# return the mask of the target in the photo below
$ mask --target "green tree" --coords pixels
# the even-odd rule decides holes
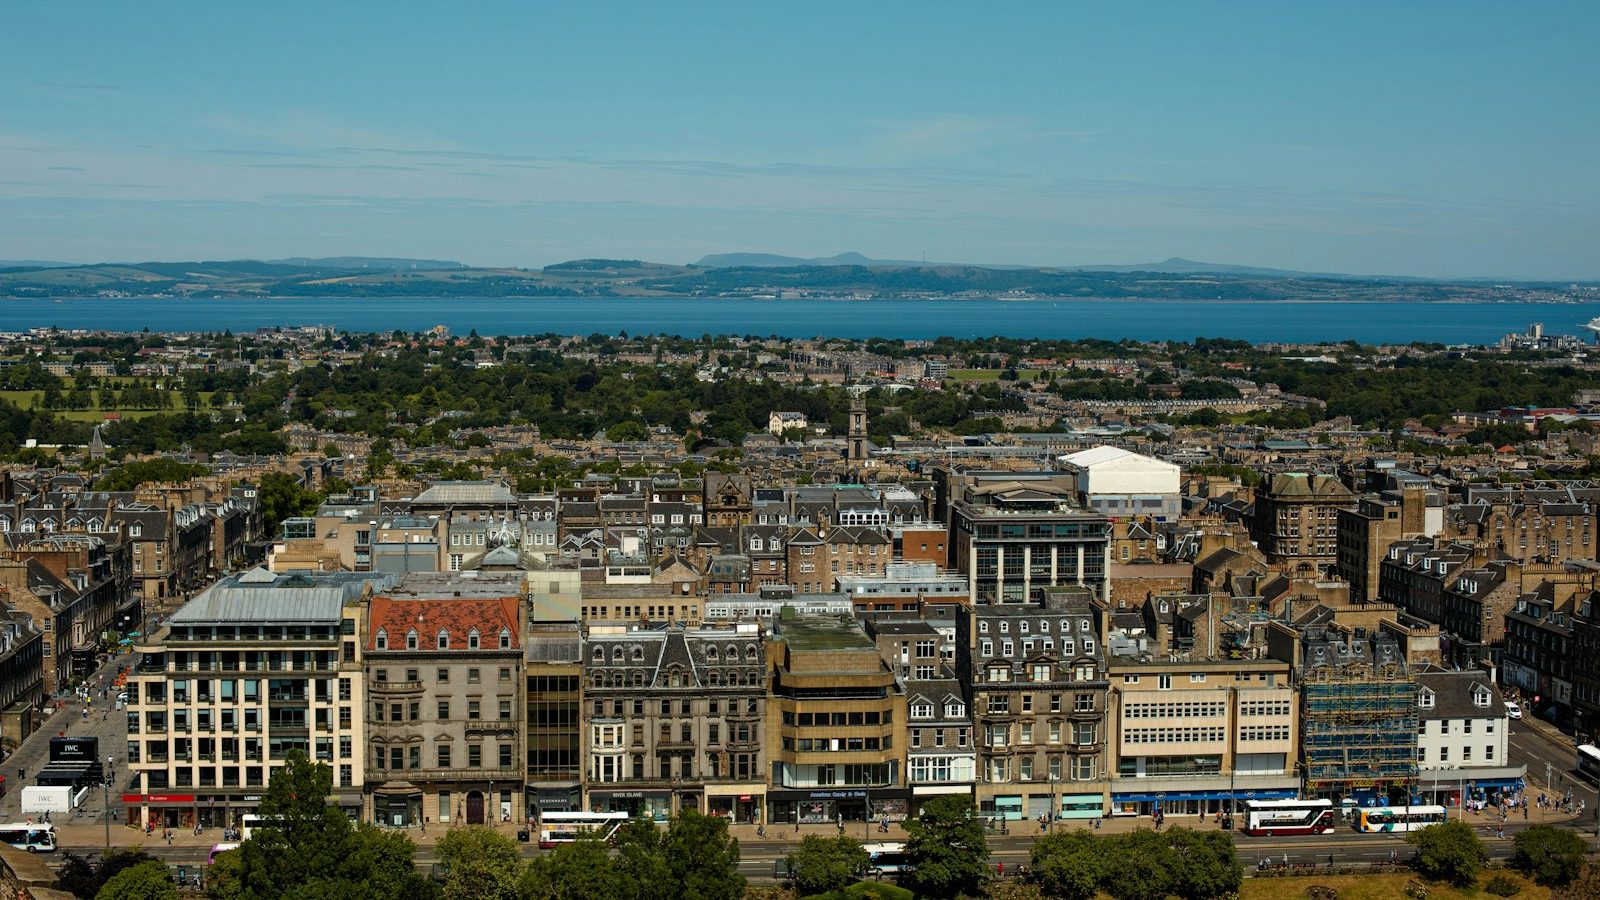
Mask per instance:
[[[311,762],[303,751],[291,751],[284,766],[274,771],[258,811],[270,825],[258,827],[236,852],[224,854],[212,868],[209,894],[218,900],[311,900],[339,897],[348,900],[387,900],[394,897],[425,898],[432,896],[432,885],[414,871],[412,842],[403,834],[382,831],[370,825],[354,826],[340,809],[327,802],[333,781],[329,766]]]
[[[1432,826],[1408,834],[1406,841],[1418,848],[1417,870],[1424,876],[1462,886],[1473,883],[1489,858],[1488,848],[1474,833],[1472,826],[1459,820]]]
[[[859,842],[846,836],[827,838],[815,835],[806,835],[796,849],[787,856],[787,865],[793,877],[797,891],[802,896],[829,892],[855,882],[866,869],[870,861],[869,855]]]
[[[612,425],[606,432],[607,439],[614,442],[624,442],[643,441],[647,439],[649,435],[645,425],[636,420],[628,420]]]
[[[268,472],[261,476],[258,485],[257,501],[262,514],[266,531],[270,535],[276,535],[279,524],[287,518],[314,514],[321,499],[321,495],[302,486],[294,476],[283,472]]]
[[[204,466],[180,462],[175,459],[163,459],[142,460],[126,463],[112,470],[97,482],[96,489],[106,491],[132,491],[145,484],[152,483],[179,483],[209,474],[209,470]]]
[[[1232,836],[1226,832],[1198,830],[1174,827],[1166,835],[1169,848],[1175,856],[1172,867],[1175,877],[1174,892],[1185,900],[1206,900],[1237,895],[1243,882],[1243,868],[1238,861]]]
[[[1088,830],[1079,829],[1071,831],[1055,831],[1037,840],[1030,853],[1030,866],[1035,882],[1044,896],[1053,900],[1092,900],[1097,894],[1105,873],[1105,846]]]
[[[519,882],[518,892],[522,900],[590,900],[594,898],[619,898],[627,895],[613,859],[606,844],[596,838],[585,838],[558,847],[555,851],[535,857],[525,869]]]
[[[446,871],[443,892],[443,900],[515,900],[522,862],[517,844],[510,838],[484,826],[469,826],[449,829],[436,845],[436,857]]]
[[[1164,900],[1176,890],[1177,876],[1173,869],[1175,855],[1166,836],[1149,829],[1138,829],[1133,832],[1106,839],[1105,872],[1102,887],[1114,900]]]
[[[178,894],[174,880],[165,863],[154,860],[146,860],[120,871],[108,879],[96,895],[96,900],[176,900]]]
[[[1588,848],[1584,840],[1574,832],[1547,825],[1536,825],[1522,831],[1514,836],[1514,852],[1511,865],[1544,885],[1566,885],[1578,876],[1588,854]]]
[[[941,795],[925,804],[920,816],[904,823],[907,833],[906,851],[915,867],[913,882],[918,893],[938,897],[952,897],[976,892],[986,878],[989,850],[981,822],[970,798],[957,795]]]
[[[728,833],[727,820],[721,817],[705,816],[689,808],[674,817],[664,829],[647,820],[635,820],[624,826],[617,836],[618,861],[617,866],[626,896],[635,900],[669,900],[680,897],[708,898],[712,900],[737,900],[744,895],[745,879],[738,873],[739,845]]]
[[[59,887],[85,900],[92,900],[111,877],[126,869],[144,862],[157,861],[154,857],[140,849],[129,848],[109,851],[97,860],[92,860],[88,857],[67,853],[58,875]]]

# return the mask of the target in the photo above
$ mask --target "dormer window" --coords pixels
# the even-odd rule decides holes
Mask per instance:
[[[441,650],[445,650],[449,649],[449,635],[448,630],[441,629],[437,634],[436,645],[437,649]]]
[[[1435,705],[1435,697],[1432,691],[1428,690],[1423,690],[1419,695],[1419,707],[1423,709],[1433,709]]]
[[[509,649],[511,646],[511,633],[509,629],[503,628],[499,636],[499,649]]]
[[[934,708],[931,703],[919,703],[911,706],[910,713],[913,718],[922,718],[924,719],[933,717]]]
[[[378,650],[387,650],[387,637],[386,630],[380,628],[376,634],[375,639],[375,648]]]
[[[419,643],[419,637],[418,633],[414,628],[408,631],[406,638],[406,648],[409,650],[417,650]]]
[[[475,650],[480,648],[480,635],[475,627],[468,633],[468,649]]]
[[[964,704],[955,702],[945,704],[945,710],[944,714],[946,719],[954,719],[963,718],[965,714]]]
[[[1480,708],[1487,708],[1490,704],[1491,695],[1488,691],[1480,689],[1474,693],[1474,705]]]

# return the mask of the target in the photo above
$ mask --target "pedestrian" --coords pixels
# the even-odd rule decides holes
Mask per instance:
[[[1328,864],[1331,868],[1334,864],[1334,857],[1331,852],[1328,857]]]
[[[1004,862],[997,862],[997,876],[1003,878],[1004,876]]]

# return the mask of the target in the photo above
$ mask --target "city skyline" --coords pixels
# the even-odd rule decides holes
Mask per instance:
[[[748,251],[819,257],[854,249],[873,257],[1029,265],[1128,264],[1182,258],[1320,272],[1565,280],[1600,278],[1600,180],[1587,161],[1600,129],[1585,111],[1600,68],[1583,46],[1600,15],[1580,3],[1543,7],[1536,18],[1485,3],[1446,17],[1372,4],[1321,8],[1233,7],[1222,13],[1173,4],[1123,11],[1021,4],[1002,15],[898,5],[813,7],[805,17],[757,8],[697,6],[692,14],[628,5],[607,14],[486,5],[447,19],[424,7],[352,3],[334,7],[94,9],[25,5],[8,10],[17,40],[0,91],[8,117],[0,136],[0,258],[80,262],[343,255],[455,258],[476,265],[541,265],[595,255],[690,263],[708,253]]]

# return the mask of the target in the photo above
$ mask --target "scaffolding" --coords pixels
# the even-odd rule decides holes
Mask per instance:
[[[1302,751],[1307,788],[1321,792],[1337,792],[1411,784],[1416,777],[1418,720],[1417,685],[1401,664],[1373,667],[1367,664],[1314,667],[1302,681]]]

